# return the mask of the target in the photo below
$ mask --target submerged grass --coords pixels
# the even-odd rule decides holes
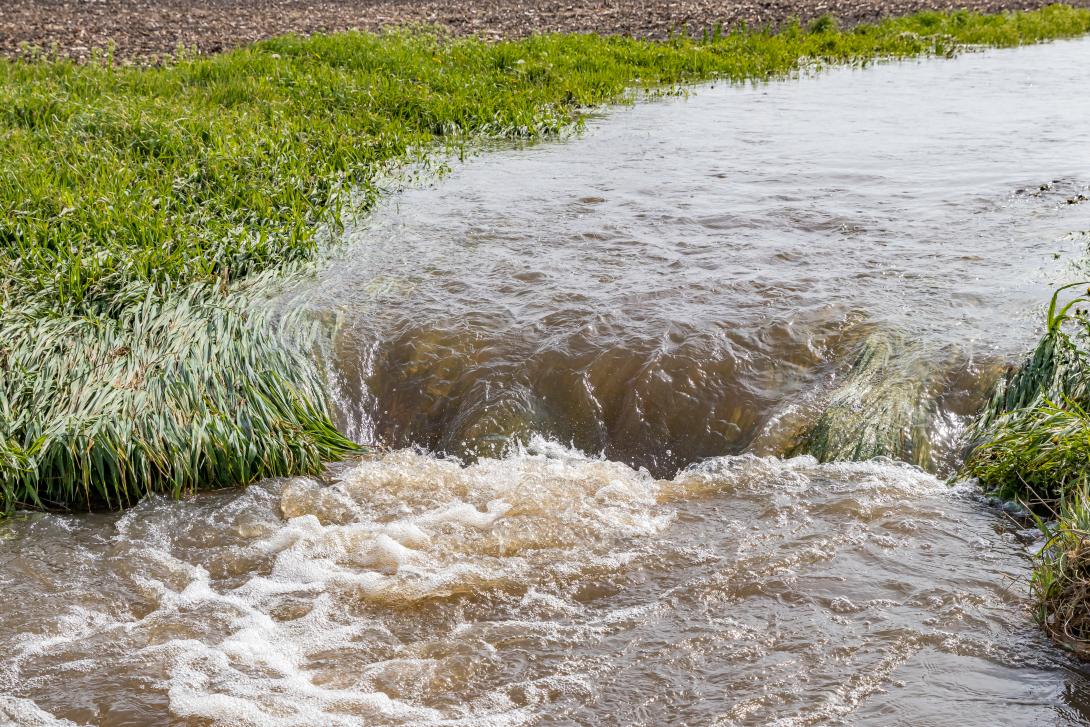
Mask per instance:
[[[166,67],[136,68],[44,58],[0,63],[0,508],[122,506],[150,491],[177,493],[293,472],[311,472],[354,447],[330,425],[319,380],[301,345],[259,314],[248,278],[315,255],[319,229],[336,229],[342,216],[373,203],[382,171],[440,146],[493,137],[541,138],[573,123],[585,108],[621,99],[626,90],[717,78],[733,81],[769,79],[812,65],[951,52],[964,45],[1007,46],[1090,32],[1090,10],[1054,6],[1035,12],[994,15],[925,13],[842,31],[831,20],[772,33],[750,30],[661,43],[588,35],[552,35],[499,43],[451,38],[430,30],[279,38],[213,57],[182,57]]]
[[[925,467],[930,464],[930,450],[927,432],[928,413],[925,402],[926,375],[918,367],[920,359],[912,344],[900,333],[878,330],[868,335],[861,343],[851,367],[833,392],[818,418],[796,445],[789,451],[790,455],[809,454],[821,461],[859,461],[881,456],[893,457]]]

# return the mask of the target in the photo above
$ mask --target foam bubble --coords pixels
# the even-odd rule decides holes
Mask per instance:
[[[30,700],[0,695],[0,726],[21,727],[76,727],[77,723],[64,719],[60,719],[43,710]]]

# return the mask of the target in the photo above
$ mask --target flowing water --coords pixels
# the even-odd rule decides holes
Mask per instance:
[[[749,87],[704,86],[693,95],[609,111],[574,140],[487,152],[437,182],[403,190],[354,230],[326,271],[282,300],[327,321],[331,342],[323,354],[343,427],[381,452],[333,468],[321,482],[300,477],[173,502],[153,497],[121,515],[31,515],[0,525],[0,723],[127,725],[388,725],[1079,724],[1090,721],[1090,673],[1038,634],[1024,596],[1029,565],[1026,533],[981,502],[967,485],[951,488],[924,469],[889,459],[824,464],[796,453],[815,427],[855,414],[864,424],[847,435],[889,434],[892,452],[942,474],[956,461],[958,434],[996,376],[1034,340],[1043,302],[1087,245],[1090,206],[1090,95],[1084,91],[1090,40],[848,70]]]
[[[665,475],[703,457],[757,450],[775,454],[794,437],[795,420],[820,401],[860,342],[875,333],[900,336],[917,353],[904,359],[931,406],[923,425],[943,460],[958,418],[973,412],[1001,365],[1033,342],[1062,256],[1086,249],[1090,203],[1077,203],[1090,187],[1090,101],[1083,79],[1089,44],[1081,41],[1013,51],[829,73],[816,78],[744,88],[701,88],[694,98],[617,110],[575,142],[484,155],[436,186],[407,191],[349,236],[352,252],[328,270],[303,301],[337,323],[332,369],[343,395],[344,426],[360,439],[466,455],[501,453],[509,440],[534,432]]]

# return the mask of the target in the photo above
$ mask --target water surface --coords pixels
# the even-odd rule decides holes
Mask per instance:
[[[693,97],[613,111],[575,142],[485,154],[437,185],[404,192],[350,235],[350,252],[297,301],[339,318],[334,361],[347,426],[362,440],[464,454],[500,452],[508,439],[536,432],[664,475],[703,457],[739,453],[753,447],[783,411],[821,396],[867,335],[890,330],[905,338],[929,366],[928,395],[938,402],[929,429],[939,439],[976,407],[1001,367],[1032,344],[1052,285],[1066,273],[1055,257],[1084,251],[1090,222],[1090,203],[1068,204],[1090,189],[1090,95],[1082,92],[1090,42],[1078,41],[1014,50],[826,73],[820,77],[748,87],[703,87]]]

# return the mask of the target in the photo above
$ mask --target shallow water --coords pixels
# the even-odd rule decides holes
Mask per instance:
[[[948,460],[961,423],[1001,367],[1030,344],[1050,285],[1070,274],[1062,259],[1085,249],[1090,204],[1067,204],[1090,187],[1090,95],[1082,93],[1090,40],[879,67],[746,88],[704,87],[694,96],[612,111],[576,140],[483,154],[434,185],[404,191],[349,236],[349,247],[314,283],[284,299],[334,323],[327,359],[343,421],[360,440],[391,446],[371,459],[337,466],[323,483],[301,477],[174,502],[153,497],[123,515],[29,516],[0,526],[0,724],[241,725],[1081,724],[1090,721],[1090,677],[1035,630],[1024,595],[1029,563],[1024,534],[965,489],[951,489],[927,472],[888,460],[833,464],[756,455],[781,450],[836,388],[861,340],[896,334],[908,370],[932,404],[925,430]],[[487,455],[462,465],[441,453]]]

